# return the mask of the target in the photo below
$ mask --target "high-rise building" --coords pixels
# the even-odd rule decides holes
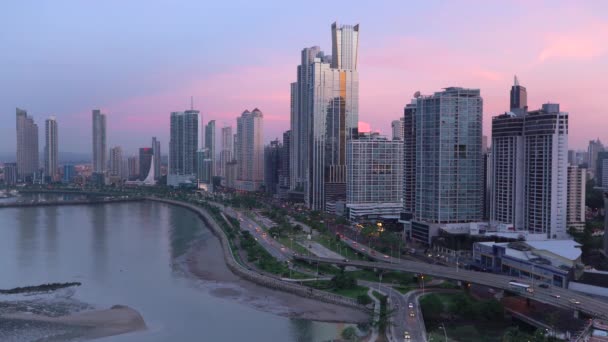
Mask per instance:
[[[360,133],[358,138],[349,140],[347,147],[347,168],[346,208],[349,219],[357,221],[361,219],[378,219],[382,217],[397,217],[402,210],[404,161],[403,156],[404,143],[399,139],[389,140],[376,133]]]
[[[123,154],[122,147],[118,146],[110,148],[110,176],[122,178],[127,178],[122,172],[123,166]]]
[[[57,122],[55,116],[48,118],[45,122],[45,148],[44,153],[45,169],[45,173],[51,182],[59,181],[58,166],[58,127]]]
[[[209,152],[207,148],[197,150],[197,179],[199,183],[203,183],[210,184],[212,180],[212,163],[209,157]]]
[[[567,223],[567,227],[582,231],[585,226],[585,206],[586,184],[586,169],[573,165],[569,165],[567,171],[567,213],[566,217]]]
[[[102,173],[106,171],[106,166],[107,160],[106,153],[106,115],[100,112],[102,111],[96,109],[92,111],[92,117],[93,161],[93,172],[100,172]]]
[[[291,93],[290,109],[291,119],[292,144],[290,153],[291,161],[290,166],[292,169],[291,189],[302,193],[307,186],[310,160],[310,154],[311,132],[310,125],[312,114],[312,109],[310,105],[312,75],[313,71],[312,65],[316,57],[320,58],[327,62],[328,60],[323,54],[318,46],[314,46],[309,48],[304,48],[301,52],[301,63],[297,68],[297,82],[291,83],[290,87]]]
[[[221,129],[221,139],[220,162],[220,174],[219,174],[222,178],[226,178],[226,164],[233,160],[232,151],[233,153],[233,143],[234,141],[232,133],[232,126],[226,126]]]
[[[407,224],[413,217],[415,207],[416,191],[415,193],[416,185],[416,128],[415,124],[416,112],[416,98],[411,103],[406,105],[404,109],[404,153],[403,151],[404,159],[403,202],[403,214],[401,217],[401,221]]]
[[[139,179],[140,174],[139,167],[139,157],[135,156],[131,156],[127,158],[128,172],[128,176],[129,180],[135,180]]]
[[[154,166],[152,165],[153,153],[153,149],[148,147],[139,148],[139,172],[140,170],[139,179],[142,181],[146,179],[150,171]]]
[[[266,193],[273,195],[278,194],[279,177],[282,165],[281,154],[282,146],[281,142],[277,139],[272,141],[265,147],[264,154],[264,184]]]
[[[155,180],[159,179],[161,175],[161,146],[160,141],[158,141],[156,137],[152,137],[152,145],[154,165],[154,170]]]
[[[339,28],[335,22],[332,26],[332,55],[330,60],[319,51],[317,47],[303,51],[303,64],[299,66],[298,83],[299,96],[296,102],[299,108],[297,125],[292,125],[292,133],[296,128],[300,131],[294,143],[305,148],[294,148],[299,153],[295,158],[305,164],[294,168],[301,171],[296,177],[304,176],[307,180],[303,183],[306,203],[312,209],[334,212],[338,204],[346,202],[346,142],[358,135],[358,99],[359,87],[357,67],[359,26],[344,25]]]
[[[63,175],[62,182],[68,184],[72,183],[76,175],[76,170],[74,165],[70,164],[67,164],[63,165]]]
[[[567,161],[568,113],[560,112],[558,104],[544,104],[540,110],[516,113],[510,112],[494,117],[492,121],[492,172],[493,186],[490,219],[495,222],[513,224],[516,230],[551,238],[561,239],[567,237],[566,229],[567,191]]]
[[[4,175],[4,181],[5,185],[10,186],[16,185],[18,180],[17,169],[18,171],[17,163],[4,163],[3,171]]]
[[[283,199],[287,199],[291,184],[290,180],[290,176],[291,168],[290,169],[291,158],[290,154],[291,150],[291,131],[289,130],[283,133],[283,143],[281,151],[281,165],[279,173],[279,177],[278,192],[279,198]]]
[[[215,176],[216,156],[216,131],[215,120],[211,120],[205,127],[205,148],[207,152],[207,156],[206,158],[210,160],[211,165],[210,172],[207,183],[211,183],[214,176]]]
[[[605,151],[605,148],[601,141],[599,139],[589,141],[587,159],[587,166],[593,179],[597,171],[598,165],[597,163],[598,153]]]
[[[392,139],[395,140],[404,140],[404,119],[403,117],[398,120],[393,120],[391,124],[392,134]]]
[[[31,116],[28,116],[27,111],[17,108],[16,113],[17,150],[16,155],[18,178],[22,180],[28,180],[32,181],[39,168],[39,152],[38,127]]]
[[[198,134],[199,116],[200,112],[197,110],[189,110],[182,112],[171,112],[169,152],[169,170],[167,178],[167,184],[173,186],[177,186],[182,183],[188,183],[193,181],[196,177],[197,156],[196,155],[199,139]]]
[[[484,185],[482,151],[482,112],[483,102],[478,89],[468,89],[456,87],[449,87],[430,96],[420,96],[416,94],[415,105],[406,106],[404,120],[405,132],[405,173],[414,168],[414,180],[406,179],[404,187],[405,193],[404,203],[405,215],[401,217],[406,221],[408,216],[412,217],[406,225],[406,230],[408,225],[413,239],[426,243],[431,243],[431,237],[437,234],[441,227],[481,221],[483,217],[483,193]],[[408,138],[409,130],[413,130],[414,141]],[[413,206],[411,214],[406,210]],[[414,196],[410,198],[413,190]]]
[[[510,96],[510,111],[518,115],[522,115],[526,113],[528,108],[527,103],[527,92],[526,88],[520,85],[516,75],[514,78],[514,84],[511,89]]]
[[[604,189],[608,188],[608,168],[606,168],[606,163],[605,165],[604,160],[608,159],[608,151],[599,151],[596,155],[595,162],[596,166],[596,170],[594,170],[595,180],[595,185]]]
[[[237,189],[247,191],[258,191],[264,180],[264,157],[263,134],[263,113],[256,108],[252,111],[245,110],[240,117],[237,118],[237,159],[238,163],[237,180]]]
[[[578,165],[576,158],[576,151],[574,150],[568,150],[568,164],[573,165]]]
[[[238,167],[238,162],[235,160],[232,161],[227,163],[226,166],[226,187],[231,188],[236,188],[236,182]]]

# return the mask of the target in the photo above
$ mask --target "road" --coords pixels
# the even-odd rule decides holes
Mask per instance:
[[[437,265],[433,265],[416,261],[402,260],[398,263],[361,261],[327,258],[312,257],[300,255],[294,255],[295,259],[307,261],[333,264],[347,266],[361,267],[371,269],[380,269],[392,271],[399,271],[419,273],[447,279],[457,280],[472,283],[488,286],[495,288],[513,291],[513,288],[509,284],[512,278],[507,276],[483,272],[478,272]],[[545,288],[535,287],[533,293],[524,292],[519,292],[519,295],[538,301],[564,308],[581,311],[593,317],[608,319],[608,303],[588,297],[571,290],[551,286],[545,290]],[[570,301],[577,301],[581,304],[576,304]]]

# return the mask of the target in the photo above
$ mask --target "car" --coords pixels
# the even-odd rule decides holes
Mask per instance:
[[[364,249],[362,246],[361,251],[365,251],[365,247]]]
[[[572,304],[579,305],[582,303],[576,299],[570,299],[570,301]]]
[[[549,288],[549,285],[544,283],[542,284],[540,284],[539,287],[541,288],[545,288],[545,289]]]
[[[389,256],[387,255],[383,255],[384,258],[389,258]]]
[[[415,317],[415,312],[414,311],[410,311],[409,314],[410,317]]]
[[[375,256],[376,255],[375,251],[372,250],[371,252],[372,253],[370,254]]]
[[[404,331],[404,339],[409,340],[411,339],[411,337],[408,331]]]
[[[350,262],[350,260],[348,259],[343,259],[344,262]]]
[[[552,298],[553,297],[558,299],[562,297],[558,294],[552,294]]]
[[[413,303],[410,302],[408,305],[409,308],[413,308],[414,307]]]

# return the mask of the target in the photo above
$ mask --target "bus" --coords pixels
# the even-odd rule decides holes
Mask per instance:
[[[523,283],[522,283],[515,281],[510,281],[509,284],[512,288],[522,290],[522,291],[524,290],[530,293],[534,292],[533,291],[533,289],[530,285]]]

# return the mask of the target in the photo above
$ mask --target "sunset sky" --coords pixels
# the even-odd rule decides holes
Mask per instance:
[[[273,1],[104,1],[22,0],[3,4],[0,16],[0,152],[15,152],[15,107],[24,108],[34,117],[40,128],[40,143],[42,148],[44,119],[55,114],[59,123],[60,151],[91,153],[91,109],[100,108],[108,115],[108,147],[122,145],[130,155],[137,147],[149,146],[152,135],[161,139],[163,154],[168,150],[169,112],[189,109],[191,95],[205,122],[215,118],[219,130],[224,124],[235,125],[235,119],[243,110],[257,107],[264,112],[266,141],[279,136],[289,127],[289,83],[295,81],[301,48],[317,45],[331,54],[330,26],[335,20],[340,24],[360,24],[359,68],[360,82],[360,121],[385,134],[390,134],[390,121],[398,118],[416,90],[428,95],[447,86],[480,88],[484,101],[484,132],[489,136],[491,117],[508,109],[509,91],[515,73],[528,91],[529,107],[535,109],[545,102],[559,102],[562,110],[570,113],[570,149],[585,148],[591,138],[608,139],[608,1],[602,1]]]

